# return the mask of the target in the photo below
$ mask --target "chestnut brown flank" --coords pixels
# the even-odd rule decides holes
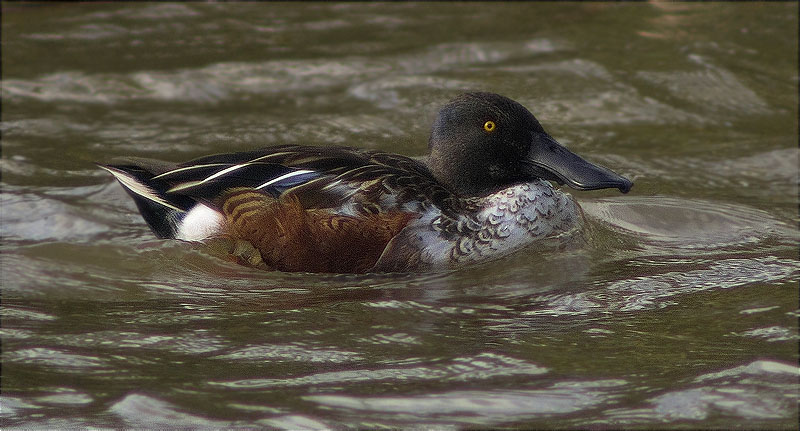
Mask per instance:
[[[399,233],[412,219],[417,218],[416,214],[396,211],[362,216],[350,216],[338,215],[322,209],[304,209],[296,197],[289,194],[276,199],[257,192],[240,190],[226,195],[220,206],[225,217],[229,235],[249,242],[260,252],[265,265],[281,271],[295,271],[341,273],[365,273],[373,267],[391,239]]]

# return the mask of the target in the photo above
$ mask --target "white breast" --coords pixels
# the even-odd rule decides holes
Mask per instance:
[[[488,234],[503,241],[490,241],[488,249],[517,249],[525,246],[536,240],[564,232],[573,228],[578,220],[578,212],[577,205],[570,195],[554,189],[547,181],[540,181],[516,185],[489,196],[477,216],[481,227],[480,232],[485,238]]]
[[[466,215],[459,221],[467,229],[456,238],[448,238],[442,235],[418,235],[418,240],[423,250],[421,259],[431,267],[446,268],[468,263],[495,259],[512,253],[537,242],[578,229],[582,220],[578,207],[570,195],[554,189],[548,182],[542,180],[529,183],[515,185],[488,196],[480,203],[480,207],[472,216]],[[434,220],[436,215],[427,215],[416,221],[420,229],[424,223]]]

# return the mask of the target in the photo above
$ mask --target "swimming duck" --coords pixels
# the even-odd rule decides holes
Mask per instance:
[[[157,236],[195,242],[220,237],[232,240],[230,253],[240,261],[274,270],[337,273],[402,272],[444,269],[504,256],[543,239],[574,229],[583,215],[571,196],[553,187],[550,181],[580,190],[615,188],[627,194],[633,182],[606,168],[592,164],[557,143],[524,106],[499,94],[479,92],[462,94],[442,107],[431,129],[428,156],[417,159],[382,151],[340,147],[281,145],[251,151],[213,155],[178,164],[151,159],[127,158],[101,167],[113,175],[134,200],[143,217]]]

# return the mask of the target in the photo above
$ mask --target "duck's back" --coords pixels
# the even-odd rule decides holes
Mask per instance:
[[[457,212],[459,199],[438,183],[424,165],[408,157],[382,152],[339,147],[320,147],[285,145],[255,151],[208,156],[175,165],[149,159],[126,159],[104,168],[117,177],[136,202],[146,221],[159,237],[196,241],[222,236],[244,241],[252,245],[246,260],[284,271],[333,272],[366,272],[374,266],[389,242],[411,221],[431,211],[447,213]]]

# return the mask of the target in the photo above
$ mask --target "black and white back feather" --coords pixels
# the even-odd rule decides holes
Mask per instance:
[[[403,209],[404,204],[427,202],[439,203],[444,211],[458,201],[452,193],[439,184],[425,166],[414,159],[390,153],[341,147],[320,147],[293,145],[283,145],[251,151],[208,156],[177,164],[149,159],[132,158],[120,159],[114,163],[100,166],[113,175],[133,198],[147,223],[158,236],[164,238],[181,238],[180,232],[187,214],[201,206],[215,210],[215,200],[227,190],[235,188],[248,188],[275,198],[285,193],[294,193],[305,208],[323,208],[350,213],[370,213]],[[349,202],[347,209],[341,206]]]

